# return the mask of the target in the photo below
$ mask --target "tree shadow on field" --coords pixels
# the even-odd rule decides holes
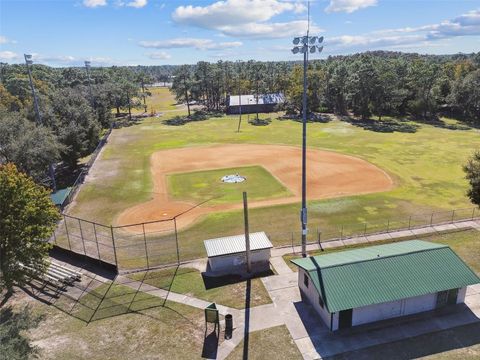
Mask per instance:
[[[347,122],[355,126],[363,128],[365,130],[384,133],[391,133],[395,132],[408,133],[415,133],[419,127],[418,125],[402,121],[390,119],[386,120],[382,120],[366,119],[355,118],[348,116],[340,117],[341,121]]]

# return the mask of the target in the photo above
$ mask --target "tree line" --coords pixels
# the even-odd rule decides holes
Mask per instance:
[[[53,163],[58,164],[68,172],[77,167],[79,159],[89,154],[96,148],[103,129],[109,128],[115,117],[127,111],[130,115],[133,108],[141,108],[145,103],[145,97],[150,94],[144,85],[153,82],[149,75],[135,69],[123,67],[99,68],[92,68],[88,77],[85,68],[54,68],[37,64],[31,66],[33,82],[38,99],[41,120],[39,124],[34,110],[32,93],[30,87],[26,66],[1,64],[0,75],[0,163],[14,162],[19,170],[33,177],[37,182],[49,185],[50,179],[47,175],[48,166]]]
[[[435,121],[440,113],[452,116],[475,125],[480,125],[480,54],[434,55],[424,55],[377,51],[345,56],[336,56],[323,60],[311,60],[308,69],[308,98],[309,110],[313,112],[327,112],[345,115],[352,115],[365,119],[375,116],[408,116],[427,121]],[[284,109],[291,113],[302,113],[303,69],[301,62],[260,62],[256,61],[207,63],[202,61],[194,65],[182,65],[175,70],[172,90],[179,101],[201,103],[209,110],[218,110],[225,106],[228,95],[249,94],[259,95],[265,93],[284,93],[288,99]]]

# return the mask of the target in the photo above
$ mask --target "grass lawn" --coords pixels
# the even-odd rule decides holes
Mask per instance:
[[[278,360],[297,359],[303,359],[296,345],[290,335],[286,326],[278,326],[267,329],[250,333],[249,338],[247,354],[247,358],[253,360],[274,359]],[[244,354],[244,341],[242,340],[227,358],[228,360],[245,359]]]
[[[444,244],[450,246],[462,259],[468,265],[478,274],[480,274],[480,232],[473,229],[459,231],[420,236],[414,237],[417,239]],[[374,244],[369,243],[350,245],[337,248],[333,248],[325,249],[324,251],[318,250],[307,253],[312,256],[347,250],[355,249],[370,246],[402,241],[406,239],[398,239],[396,240],[379,241]],[[298,271],[298,268],[289,260],[300,258],[299,254],[287,254],[282,257],[292,270]]]
[[[415,359],[419,358],[433,360],[455,360],[480,359],[480,323],[476,323],[462,326],[439,332],[422,335],[391,343],[379,345],[364,349],[335,356],[329,358],[329,360],[348,360],[393,359]]]
[[[134,294],[131,289],[121,285],[115,285],[111,287],[107,284],[98,290],[96,294],[106,298],[99,304],[89,295],[84,296],[80,301],[90,305],[100,305],[95,317],[89,324],[73,316],[80,315],[81,311],[75,311],[76,305],[71,316],[69,311],[70,307],[65,307],[63,311],[27,297],[20,304],[30,303],[34,313],[44,315],[44,319],[37,328],[30,331],[29,336],[33,343],[40,348],[40,359],[47,359],[186,359],[201,358],[204,334],[204,315],[202,310],[156,298],[140,292]],[[85,311],[82,315],[89,315]]]
[[[234,276],[214,278],[203,278],[200,272],[194,269],[180,267],[155,271],[150,271],[146,273],[137,273],[129,275],[131,279],[142,281],[153,286],[164,289],[169,289],[173,292],[189,295],[226,306],[241,309],[245,308],[246,281],[234,282],[239,280]],[[271,303],[271,300],[259,277],[251,280],[251,292],[250,307]]]
[[[247,190],[249,199],[254,200],[259,200],[285,197],[292,195],[287,188],[283,185],[264,168],[260,166],[251,166],[249,167],[243,167],[175,174],[167,176],[169,190],[169,194],[176,199],[189,201],[195,203],[200,203],[206,199],[213,198],[208,204],[231,203],[238,203],[242,201],[242,192]],[[231,174],[238,174],[246,178],[246,181],[239,183],[225,183],[221,181],[222,176]]]
[[[335,151],[362,158],[387,171],[398,185],[393,190],[381,193],[335,198],[309,202],[309,241],[315,241],[317,227],[321,229],[323,238],[339,236],[343,225],[345,235],[363,231],[364,222],[377,229],[385,228],[390,218],[390,226],[408,226],[408,218],[411,214],[445,210],[455,208],[470,208],[464,212],[457,212],[455,216],[467,216],[471,214],[471,204],[465,195],[467,186],[462,167],[474,149],[480,148],[480,137],[477,130],[452,130],[420,123],[417,133],[384,133],[365,130],[352,124],[336,120],[328,123],[309,123],[307,146]],[[193,147],[217,144],[240,143],[301,145],[301,123],[288,120],[276,120],[276,114],[261,114],[274,120],[267,126],[254,126],[245,122],[240,133],[236,132],[238,117],[228,116],[190,123],[182,126],[170,126],[163,124],[163,120],[179,113],[165,113],[162,118],[145,118],[138,124],[125,128],[114,130],[96,165],[102,171],[86,182],[69,211],[73,215],[107,224],[114,223],[117,215],[124,209],[150,199],[153,184],[150,166],[150,156],[155,151],[189,146]],[[214,213],[204,217],[197,223],[179,233],[182,260],[204,256],[202,240],[243,232],[243,215],[241,210],[221,213]],[[297,244],[300,240],[299,227],[299,215],[300,204],[289,204],[263,208],[250,208],[250,231],[266,231],[275,245],[292,243],[292,235]]]
[[[161,87],[152,87],[147,90],[151,93],[151,96],[146,98],[147,108],[147,112],[150,113],[153,111],[158,113],[159,112],[167,110],[173,110],[177,109],[176,105],[176,101],[174,95],[170,93],[169,88]]]

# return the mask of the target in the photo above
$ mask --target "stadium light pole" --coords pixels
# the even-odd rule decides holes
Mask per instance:
[[[294,37],[293,42],[294,46],[291,50],[293,54],[303,53],[303,97],[302,116],[303,114],[302,123],[302,206],[300,216],[302,232],[301,239],[302,257],[307,257],[306,249],[307,231],[308,233],[307,224],[307,215],[306,192],[306,143],[307,121],[307,77],[308,57],[308,53],[322,52],[324,46],[319,46],[323,41],[323,37],[309,36],[309,30],[307,30],[307,35],[302,37]]]
[[[32,65],[33,64],[32,55],[26,54],[24,54],[24,56],[26,64],[27,71],[28,73],[31,90],[34,103],[34,108],[36,116],[36,120],[38,126],[42,123],[41,115],[39,109],[38,102],[33,82],[31,72],[30,65]]]
[[[92,108],[94,108],[94,99],[91,85],[90,70],[91,66],[91,62],[89,61],[84,61],[87,77],[88,82],[89,86],[89,92],[91,103]]]
[[[33,64],[32,55],[28,54],[24,54],[30,85],[33,99],[34,103],[34,108],[36,116],[36,122],[37,126],[42,125],[42,120],[41,115],[39,109],[38,101],[36,93],[33,82],[32,77],[30,66]],[[53,192],[56,192],[57,189],[56,184],[54,166],[51,162],[49,168],[50,177],[52,182]]]

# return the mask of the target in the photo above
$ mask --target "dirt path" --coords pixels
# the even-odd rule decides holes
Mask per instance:
[[[122,212],[115,221],[118,226],[171,218],[176,215],[189,209],[196,204],[174,200],[169,197],[166,178],[167,174],[246,166],[260,165],[266,169],[293,193],[293,197],[249,202],[249,207],[260,207],[301,202],[301,148],[292,146],[233,144],[202,147],[193,147],[160,151],[153,154],[151,158],[151,166],[154,182],[154,194],[152,200],[129,208]],[[312,200],[385,191],[392,189],[394,185],[392,180],[386,172],[364,160],[343,154],[315,149],[307,149],[307,200]],[[213,212],[241,209],[242,204],[228,204],[210,205],[206,203],[179,217],[177,221],[178,228],[189,226],[201,216]],[[158,223],[154,226],[148,225],[152,231],[171,229],[171,224]]]

